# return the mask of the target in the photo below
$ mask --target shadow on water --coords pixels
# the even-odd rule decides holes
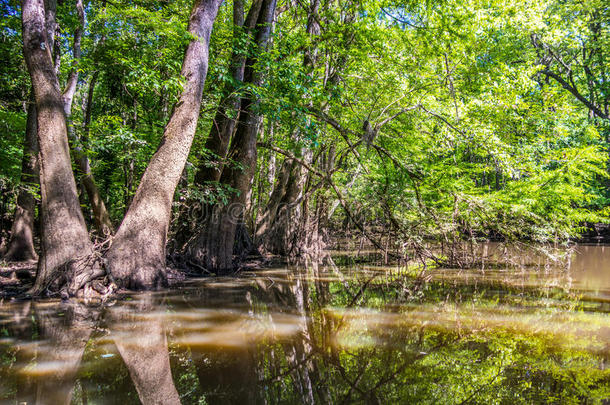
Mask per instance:
[[[487,246],[480,268],[467,270],[420,269],[365,264],[337,266],[330,257],[291,268],[277,268],[248,273],[239,278],[214,278],[191,280],[178,288],[157,293],[137,294],[97,307],[80,302],[45,301],[0,303],[0,403],[96,404],[129,403],[161,404],[328,403],[607,403],[610,398],[610,298],[610,247],[578,246],[574,255],[559,264],[523,251],[520,266],[500,266],[494,259],[496,246]]]

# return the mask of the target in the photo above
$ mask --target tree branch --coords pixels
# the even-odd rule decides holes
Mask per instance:
[[[81,47],[82,35],[85,23],[85,17],[83,4],[82,0],[76,0],[76,8],[79,20],[79,24],[74,33],[73,56],[74,64],[71,70],[62,96],[64,101],[64,105],[71,107],[73,98],[76,91],[79,73],[78,66],[81,55]]]
[[[381,243],[369,235],[362,224],[356,220],[356,218],[347,205],[341,191],[333,181],[329,174],[322,172],[300,159],[296,157],[291,153],[280,148],[274,146],[267,142],[258,142],[256,146],[267,148],[283,155],[291,159],[300,164],[312,173],[320,177],[327,182],[328,185],[332,188],[336,195],[347,216],[362,233],[377,249],[384,250],[384,248]],[[400,258],[400,256],[390,253],[388,255],[396,258]]]
[[[551,71],[547,68],[544,69],[539,72],[542,73],[558,82],[564,89],[568,91],[596,115],[601,118],[608,120],[610,117],[609,115],[604,113],[600,108],[581,94],[578,90],[559,75]]]

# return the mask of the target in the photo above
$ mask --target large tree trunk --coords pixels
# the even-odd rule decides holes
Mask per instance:
[[[242,98],[240,117],[228,157],[237,164],[225,167],[220,178],[220,182],[227,185],[236,191],[225,205],[216,204],[203,225],[201,230],[187,247],[186,255],[189,260],[199,263],[208,269],[218,272],[230,271],[233,267],[233,251],[237,228],[242,220],[247,196],[251,187],[256,164],[257,152],[256,146],[257,136],[262,119],[258,111],[259,100],[251,94]],[[257,30],[255,43],[261,53],[265,50],[269,39],[277,0],[264,0],[256,24]],[[244,81],[259,87],[263,82],[263,72],[254,70],[255,59],[248,58],[244,75]]]
[[[38,257],[34,247],[34,225],[36,202],[31,187],[39,183],[38,176],[38,165],[37,160],[38,148],[36,114],[36,105],[31,101],[28,106],[27,117],[22,164],[21,185],[17,200],[17,205],[11,230],[11,234],[7,252],[3,259],[7,261],[36,261]]]
[[[61,274],[61,270],[75,271],[75,259],[92,254],[92,246],[80,207],[71,165],[62,97],[51,57],[50,46],[45,28],[45,8],[42,0],[22,0],[22,8],[24,55],[29,70],[36,101],[38,130],[42,230],[41,253],[36,281],[30,293],[39,294]]]
[[[234,44],[230,64],[232,80],[225,85],[208,137],[205,144],[206,155],[199,158],[200,162],[194,177],[194,185],[200,187],[210,187],[210,183],[219,181],[235,126],[238,119],[241,102],[241,97],[236,93],[237,87],[235,83],[243,82],[246,59],[246,50],[242,41],[242,32],[244,27],[248,36],[253,29],[263,0],[254,1],[244,22],[244,6],[243,1],[238,0],[233,3]],[[179,214],[178,226],[175,236],[175,246],[182,248],[191,234],[195,231],[198,224],[195,218],[201,218],[208,207],[200,204],[196,201],[188,201]]]
[[[215,18],[222,0],[196,0],[189,20],[189,32],[198,38],[188,45],[183,63],[182,74],[185,79],[184,89],[164,132],[159,148],[152,158],[144,174],[132,202],[107,254],[107,262],[108,268],[118,284],[125,287],[137,289],[148,289],[166,284],[165,251],[167,232],[170,219],[173,196],[188,156],[197,125],[204,84],[208,66],[208,49],[210,36]]]
[[[34,261],[39,259],[35,251],[33,242],[35,210],[35,200],[31,190],[28,186],[39,185],[38,149],[37,128],[37,113],[33,90],[27,110],[27,120],[22,164],[21,189],[19,194],[8,248],[4,259],[8,261]],[[56,0],[44,0],[44,26],[47,36],[47,42],[49,49],[55,49],[54,37],[57,30],[56,17]],[[55,74],[59,69],[59,58],[57,57],[53,63]]]

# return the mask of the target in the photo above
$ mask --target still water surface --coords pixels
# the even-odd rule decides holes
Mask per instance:
[[[125,300],[98,305],[52,300],[33,302],[5,302],[0,305],[0,403],[14,404],[31,403],[119,404],[143,403],[224,404],[269,403],[341,404],[346,403],[514,404],[549,403],[609,403],[610,391],[610,247],[580,245],[570,259],[557,264],[540,254],[524,251],[512,257],[510,266],[497,265],[502,255],[497,246],[487,246],[479,268],[472,270],[439,269],[417,270],[361,263],[349,257],[326,258],[322,263],[244,273],[238,278],[212,278],[191,280],[178,288],[156,293],[128,295]]]

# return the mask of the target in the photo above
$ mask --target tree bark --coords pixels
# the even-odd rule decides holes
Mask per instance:
[[[60,274],[63,267],[67,270],[75,270],[74,265],[75,259],[92,254],[92,245],[88,235],[78,198],[70,160],[66,123],[63,108],[63,102],[58,80],[53,64],[45,26],[45,8],[42,0],[22,0],[22,11],[24,54],[35,95],[37,113],[41,195],[41,208],[42,230],[41,253],[36,281],[30,293],[39,295]]]
[[[218,108],[212,123],[209,135],[204,146],[210,156],[206,159],[202,159],[194,179],[196,185],[203,185],[207,182],[218,181],[221,175],[224,162],[235,127],[239,112],[241,102],[241,98],[235,94],[236,86],[232,83],[227,83],[224,88]],[[234,48],[231,55],[230,69],[233,81],[238,84],[243,81],[246,58],[244,49]],[[233,6],[234,41],[235,47],[239,46],[239,38],[241,34],[241,30],[244,26],[244,6],[243,1],[236,0]],[[254,12],[254,21],[256,21],[257,3],[260,7],[260,1],[256,1],[251,7],[248,16],[248,21],[252,21],[252,16]]]
[[[198,38],[188,45],[182,67],[182,74],[185,79],[183,91],[164,132],[159,148],[151,159],[126,215],[121,224],[106,257],[108,269],[118,284],[125,287],[136,289],[150,289],[166,284],[165,249],[173,196],[188,156],[197,125],[204,84],[208,66],[208,49],[210,36],[215,18],[222,0],[196,0],[189,20],[189,32]]]
[[[292,166],[290,159],[284,159],[272,188],[272,191],[264,212],[257,224],[255,236],[257,242],[264,238],[271,226],[274,222],[283,197],[286,192],[286,188],[289,180]]]
[[[189,260],[199,263],[210,270],[222,273],[233,269],[233,251],[237,228],[242,220],[247,196],[250,189],[256,166],[257,151],[256,144],[258,131],[263,118],[258,111],[259,101],[255,95],[250,94],[243,97],[241,103],[241,111],[236,131],[229,154],[230,159],[237,164],[225,167],[220,178],[220,182],[237,191],[229,200],[228,204],[224,205],[216,204],[212,210],[201,230],[187,247],[186,255]],[[255,43],[260,52],[265,51],[269,39],[276,6],[276,0],[264,0],[256,24],[257,29]],[[255,61],[251,56],[246,63],[244,82],[260,87],[263,83],[263,72],[254,70]]]
[[[30,190],[23,186],[29,183],[39,184],[39,177],[38,156],[39,150],[37,136],[37,113],[33,91],[28,108],[22,165],[22,174],[21,178],[22,188],[18,196],[17,205],[11,231],[11,237],[4,259],[8,261],[34,261],[39,259],[35,251],[33,239],[34,231],[35,199]],[[47,35],[47,43],[50,50],[55,48],[54,36],[57,30],[56,17],[56,0],[44,0],[44,29]],[[57,57],[53,64],[56,75],[59,69],[59,63]]]
[[[37,160],[38,148],[36,114],[36,105],[31,101],[28,106],[22,165],[21,184],[21,188],[18,195],[16,208],[7,251],[3,260],[20,262],[35,261],[39,259],[34,247],[34,225],[36,202],[31,186],[39,184],[38,173],[38,165]]]
[[[301,223],[303,211],[300,205],[303,194],[305,183],[305,178],[302,166],[294,160],[286,159],[285,163],[288,168],[288,175],[282,188],[282,180],[278,179],[276,186],[280,186],[277,193],[274,186],[274,196],[280,200],[272,200],[268,206],[268,212],[265,212],[263,219],[266,222],[261,223],[258,229],[257,239],[261,246],[270,253],[286,256],[294,253],[295,249],[299,244],[297,238],[302,235],[298,228]]]
[[[234,30],[233,34],[234,46],[230,63],[230,67],[233,83],[226,83],[209,134],[204,147],[208,155],[200,158],[200,162],[194,177],[194,185],[200,187],[211,187],[209,183],[218,182],[220,178],[230,143],[239,115],[241,99],[237,93],[239,85],[233,84],[243,82],[246,59],[246,49],[238,48],[243,45],[240,40],[245,28],[245,34],[249,36],[255,25],[262,1],[257,0],[252,4],[244,22],[244,6],[243,1],[238,0],[233,3],[233,18]],[[185,204],[179,214],[178,227],[174,236],[175,245],[180,251],[198,225],[195,218],[201,218],[209,207],[204,203],[200,204],[192,199]]]

